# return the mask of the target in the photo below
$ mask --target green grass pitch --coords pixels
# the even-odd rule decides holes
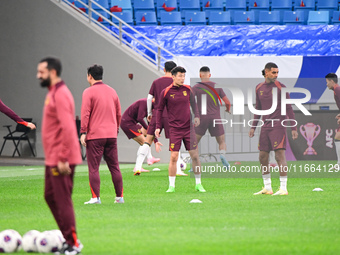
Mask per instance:
[[[168,187],[167,164],[157,164],[146,169],[161,168],[160,172],[143,173],[139,176],[132,176],[133,165],[122,164],[121,168],[123,176],[125,204],[114,204],[114,191],[107,165],[101,165],[100,171],[101,179],[101,205],[84,205],[84,202],[90,199],[87,166],[77,166],[73,196],[76,215],[78,236],[84,245],[83,254],[97,255],[102,254],[155,254],[159,255],[168,254],[206,254],[276,254],[340,254],[340,183],[338,178],[288,178],[288,196],[253,196],[253,192],[259,191],[263,185],[260,174],[257,178],[212,178],[205,178],[201,181],[208,193],[197,193],[194,189],[195,179],[188,177],[176,177],[176,193],[169,194],[165,192]],[[8,167],[2,166],[0,170],[0,231],[7,229],[15,229],[22,235],[32,229],[42,231],[58,228],[43,198],[44,174],[44,166],[28,166]],[[275,190],[279,185],[278,175],[272,174],[272,185]],[[198,204],[188,203],[193,199],[199,199],[204,203]],[[242,162],[243,165],[259,165],[259,162]],[[318,161],[314,163],[326,165],[335,162]],[[315,187],[323,188],[324,192],[312,192]],[[299,162],[299,164],[309,164],[312,162]]]

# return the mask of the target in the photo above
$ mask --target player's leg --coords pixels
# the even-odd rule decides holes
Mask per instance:
[[[190,128],[190,130],[184,134],[183,141],[184,144],[186,149],[189,153],[192,161],[192,167],[195,177],[195,183],[196,181],[195,190],[196,190],[200,192],[206,192],[201,183],[201,164],[199,159],[198,144],[196,138],[195,128]]]
[[[178,151],[171,151],[169,166],[168,173],[169,171],[169,187],[167,191],[166,192],[170,193],[175,192],[175,188],[176,170],[176,166],[178,158]]]
[[[261,166],[262,177],[264,186],[263,189],[258,192],[254,193],[254,195],[262,195],[260,194],[268,195],[273,194],[271,183],[271,176],[269,166],[269,153],[271,150],[271,146],[269,136],[269,132],[271,131],[262,128],[261,131],[259,141],[259,151],[260,149],[259,155],[259,159]]]
[[[115,190],[116,195],[114,204],[115,203],[124,203],[123,194],[123,184],[122,175],[119,166],[118,155],[117,142],[117,138],[108,138],[105,145],[104,152],[104,158],[111,174],[112,180]]]
[[[100,184],[99,167],[101,159],[103,155],[104,150],[104,146],[106,142],[106,139],[96,139],[92,140],[87,140],[86,152],[89,174],[89,179],[92,196],[92,198],[88,201],[83,204],[99,204],[101,203],[100,198]]]
[[[333,168],[335,169],[336,167],[338,171],[339,168],[340,166],[340,128],[339,128],[336,133],[334,139],[334,143],[336,148],[337,162],[337,166],[336,164]]]
[[[142,165],[144,160],[146,156],[146,151],[143,146],[146,140],[144,136],[142,135],[140,135],[133,138],[133,140],[134,140],[140,145],[137,152],[137,156],[135,166],[133,171],[135,172],[135,175],[140,175],[141,172],[149,172],[149,171],[142,168]],[[150,147],[146,145],[145,148],[148,148],[150,151]]]
[[[149,150],[147,156],[147,164],[150,165],[151,165],[160,161],[160,158],[157,158],[153,157],[151,150],[151,146],[150,145]],[[147,135],[147,130],[142,127],[141,126],[141,130],[144,138],[144,142],[143,143],[145,142],[145,139]],[[145,171],[149,172],[148,170],[144,170]],[[143,171],[143,170],[142,168],[142,173]]]
[[[223,134],[224,135],[216,136],[216,140],[219,146],[219,148],[220,158],[222,163],[225,167],[229,167],[230,165],[226,158],[226,150],[225,135]]]
[[[275,193],[272,195],[288,195],[287,186],[287,179],[288,181],[287,172],[287,163],[285,153],[285,149],[277,149],[279,150],[275,150],[275,158],[278,164],[278,166],[280,170],[280,186],[279,190]]]
[[[60,225],[60,229],[66,241],[68,251],[72,250],[79,247],[76,231],[75,215],[73,206],[72,197],[73,184],[73,180],[75,169],[75,165],[71,165],[71,175],[60,175],[59,171],[55,171],[52,178],[52,183],[54,195],[54,200],[57,207],[59,211],[60,222],[57,224]]]
[[[275,158],[275,153],[274,151],[270,151],[269,156],[269,165],[272,167],[276,167],[277,165]]]

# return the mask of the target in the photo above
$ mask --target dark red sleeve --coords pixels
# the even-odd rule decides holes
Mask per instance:
[[[158,105],[156,109],[156,129],[160,129],[162,125],[161,120],[161,119],[163,112],[165,106],[167,101],[167,95],[164,95],[166,89],[164,89],[160,94],[160,99]]]
[[[190,104],[193,112],[196,118],[200,118],[200,117],[196,101],[195,96],[195,95],[192,89],[190,89]]]
[[[12,110],[8,107],[0,100],[0,111],[19,124],[21,124],[27,126],[28,124],[29,123],[25,121],[21,118]]]
[[[142,102],[145,104],[141,104],[138,109],[137,122],[140,123],[143,127],[143,128],[147,129],[148,127],[148,126],[145,121],[144,118],[147,117],[147,113],[146,102]]]

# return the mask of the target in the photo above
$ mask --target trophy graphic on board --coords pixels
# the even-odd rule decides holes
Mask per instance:
[[[300,127],[300,131],[303,137],[306,139],[308,148],[307,148],[303,154],[304,155],[317,155],[317,153],[313,147],[312,148],[313,142],[319,134],[321,130],[320,126],[313,123],[308,123],[304,125],[301,125]]]

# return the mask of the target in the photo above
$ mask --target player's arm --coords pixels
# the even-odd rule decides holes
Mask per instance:
[[[0,100],[0,111],[19,124],[21,124],[30,128],[31,129],[35,129],[36,127],[33,123],[24,121],[24,120],[17,115],[14,111],[7,106]]]
[[[168,92],[166,95],[165,92],[165,88],[160,94],[161,96],[158,105],[155,110],[156,116],[153,117],[156,117],[156,124],[155,137],[158,138],[160,137],[160,130],[162,125],[161,120],[161,116],[162,118],[164,108],[167,103]]]
[[[252,125],[252,126],[249,132],[249,136],[251,139],[254,135],[256,127],[258,123],[258,121],[261,117],[260,115],[254,114]],[[256,104],[255,108],[258,110],[261,110],[262,109],[261,102],[257,93],[257,90],[256,93]]]
[[[197,106],[197,102],[196,101],[194,92],[190,89],[190,104],[195,117],[194,120],[194,125],[195,127],[199,126],[200,122],[200,118],[199,111]]]
[[[292,119],[295,120],[295,116],[292,106],[289,104],[287,104],[286,107],[286,111],[288,119]],[[296,126],[292,126],[296,123],[291,121],[290,123],[291,125],[292,132],[292,136],[293,140],[297,139],[298,137],[297,127]],[[287,91],[286,96],[287,97],[285,98],[290,99],[290,95]]]
[[[71,170],[68,163],[71,150],[70,151],[71,146],[71,142],[73,139],[74,131],[74,127],[75,117],[73,111],[72,102],[69,98],[64,92],[60,90],[55,93],[55,101],[57,106],[56,109],[57,117],[59,121],[62,130],[60,135],[62,139],[61,138],[62,144],[61,149],[58,153],[58,169],[61,174],[70,174]]]
[[[89,118],[91,113],[91,101],[89,93],[88,94],[86,89],[83,93],[82,99],[81,112],[81,122],[80,135],[81,133],[80,141],[83,146],[86,147],[86,136],[88,129]]]
[[[146,114],[145,109],[146,111],[145,106],[144,104],[144,107],[141,107],[141,104],[140,107],[138,109],[137,119],[136,121],[142,125],[145,130],[146,128],[147,130],[148,126],[145,121],[144,119]]]
[[[116,112],[117,128],[117,135],[119,132],[119,128],[121,121],[122,116],[121,111],[121,106],[119,98],[117,94],[116,95]]]
[[[152,111],[152,103],[153,95],[149,94],[148,93],[147,100],[147,117],[148,121],[151,121]]]
[[[229,113],[230,113],[231,105],[231,104],[228,98],[226,97],[228,96],[223,96],[225,97],[222,97],[223,102],[224,101],[226,109],[225,111]]]

